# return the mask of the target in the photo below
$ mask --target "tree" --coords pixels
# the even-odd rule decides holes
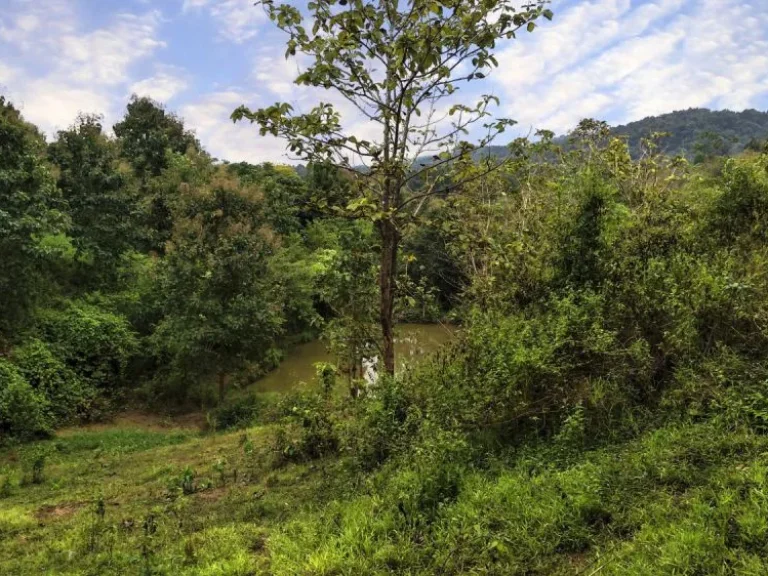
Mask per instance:
[[[116,145],[104,135],[100,117],[91,115],[80,115],[70,129],[58,132],[58,139],[48,147],[48,157],[58,168],[58,185],[65,199],[72,222],[70,231],[75,247],[92,265],[89,275],[95,275],[101,278],[115,273],[121,254],[133,247],[134,225],[137,209],[137,199],[131,187],[131,175],[120,169]]]
[[[186,153],[189,148],[200,151],[200,145],[194,134],[185,129],[183,121],[174,114],[169,112],[160,104],[147,97],[140,97],[133,95],[127,107],[124,119],[114,125],[113,129],[121,145],[121,155],[131,163],[138,175],[142,177],[158,176],[167,165],[166,152],[169,151],[180,154]]]
[[[730,152],[732,147],[737,140],[735,137],[727,137],[721,134],[711,131],[705,131],[698,134],[694,147],[694,163],[700,164],[717,157],[727,156]]]
[[[166,241],[170,238],[172,227],[172,204],[178,190],[173,185],[172,178],[161,178],[172,164],[174,155],[190,154],[207,158],[194,134],[186,129],[182,119],[169,112],[160,104],[146,97],[138,97],[134,95],[127,106],[126,115],[113,128],[119,144],[121,156],[130,163],[140,182],[140,192],[143,220],[142,232],[144,236],[145,250],[162,253]]]
[[[176,376],[184,384],[189,378],[199,381],[209,376],[217,376],[220,396],[224,395],[227,375],[251,361],[269,361],[283,324],[280,301],[268,272],[268,259],[273,253],[274,233],[264,224],[261,193],[255,189],[241,186],[238,181],[222,169],[209,184],[198,187],[183,186],[180,201],[176,207],[174,231],[161,271],[160,287],[165,298],[164,316],[153,337],[160,350],[169,356]]]
[[[24,121],[19,112],[0,95],[0,351],[3,347],[3,340],[12,335],[26,318],[30,307],[41,288],[38,281],[47,253],[41,242],[43,236],[60,231],[63,225],[63,216],[57,208],[60,200],[57,193],[53,176],[44,161],[44,139],[36,129]]]
[[[280,235],[287,236],[301,228],[300,210],[302,205],[306,204],[307,194],[306,182],[300,177],[292,167],[267,163],[260,165],[252,165],[245,162],[227,165],[229,169],[240,178],[242,183],[257,185],[264,194],[264,205],[265,215],[270,226]]]
[[[460,188],[467,182],[445,178],[445,168],[456,159],[469,156],[478,148],[483,149],[514,122],[508,119],[492,118],[488,108],[499,100],[493,95],[482,95],[474,106],[456,103],[456,92],[468,83],[484,79],[498,64],[494,54],[499,42],[513,38],[520,29],[534,30],[538,17],[552,18],[546,0],[536,0],[518,10],[511,0],[393,0],[315,0],[307,4],[311,28],[304,27],[305,16],[293,5],[260,0],[271,20],[288,35],[287,57],[301,53],[312,60],[305,72],[296,77],[296,84],[325,88],[352,103],[363,117],[378,127],[379,141],[363,140],[343,129],[340,116],[332,104],[322,102],[307,113],[295,114],[290,104],[280,103],[253,111],[243,105],[232,113],[233,121],[247,119],[259,125],[261,133],[286,138],[289,150],[303,160],[335,164],[354,176],[353,196],[340,209],[349,215],[374,220],[380,241],[379,308],[385,371],[393,374],[395,365],[393,332],[398,253],[404,225],[416,215],[429,197]],[[485,134],[474,146],[462,139],[481,127]],[[414,161],[426,153],[433,154],[433,160],[414,168]],[[500,164],[489,159],[485,172],[494,170]],[[418,191],[413,189],[413,181],[425,182]]]

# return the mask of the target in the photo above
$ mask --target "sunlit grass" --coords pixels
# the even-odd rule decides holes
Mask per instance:
[[[341,457],[275,468],[270,458],[273,429],[267,425],[225,434],[203,434],[188,430],[91,429],[7,451],[0,458],[0,485],[10,486],[0,501],[0,574],[205,574],[228,575],[273,574],[576,574],[591,573],[634,576],[677,574],[763,574],[768,539],[768,438],[746,430],[724,430],[714,423],[670,425],[626,443],[558,456],[547,447],[497,462],[492,471],[467,467],[459,480],[458,491],[426,516],[415,515],[414,500],[435,481],[419,461],[395,462],[367,475],[352,471]],[[45,454],[44,480],[37,484],[29,482],[29,459]]]

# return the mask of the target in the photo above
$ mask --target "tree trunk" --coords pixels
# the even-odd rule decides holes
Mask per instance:
[[[381,240],[381,259],[379,285],[380,289],[380,321],[383,339],[383,359],[384,371],[393,376],[395,367],[394,332],[394,307],[397,260],[397,254],[399,243],[399,234],[393,221],[388,219],[384,219],[379,222],[379,229]]]
[[[226,374],[222,372],[218,374],[218,386],[219,400],[220,402],[224,400],[226,389]]]

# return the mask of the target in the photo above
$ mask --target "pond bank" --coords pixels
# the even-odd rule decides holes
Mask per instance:
[[[310,342],[298,345],[287,351],[283,360],[277,368],[257,381],[248,389],[258,392],[287,392],[302,382],[309,383],[316,381],[315,362],[334,362],[334,358],[321,340],[315,340]],[[396,327],[396,354],[398,369],[436,351],[451,339],[455,332],[455,327],[443,324],[403,324]]]

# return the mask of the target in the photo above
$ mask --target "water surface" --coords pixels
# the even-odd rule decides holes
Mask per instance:
[[[334,362],[334,357],[328,352],[324,343],[318,340],[298,345],[287,351],[283,360],[279,366],[254,384],[254,390],[262,392],[286,392],[301,382],[311,383],[315,381],[316,376],[314,364],[318,362]],[[450,326],[438,324],[403,324],[396,327],[396,337],[395,342],[397,370],[402,369],[405,365],[413,363],[435,351],[452,337],[455,329]]]

